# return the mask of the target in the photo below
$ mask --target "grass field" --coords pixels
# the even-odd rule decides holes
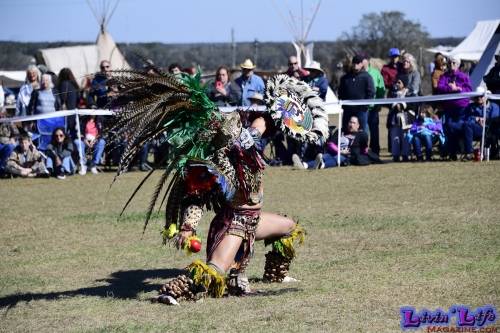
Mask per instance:
[[[227,331],[278,332],[400,332],[399,307],[406,306],[446,309],[453,304],[463,304],[475,307],[490,304],[500,307],[500,232],[499,201],[500,162],[478,163],[447,163],[393,164],[314,171],[298,171],[287,168],[267,168],[265,182],[266,210],[286,213],[299,219],[308,231],[308,237],[291,269],[291,275],[302,281],[294,284],[264,284],[257,281],[252,287],[264,291],[257,297],[209,299],[196,303],[184,303],[179,307],[151,304],[148,300],[165,280],[176,275],[197,256],[189,257],[168,247],[162,247],[160,235],[161,218],[151,224],[141,239],[143,215],[152,186],[140,192],[123,219],[117,222],[119,210],[144,173],[126,174],[108,191],[113,174],[75,176],[63,181],[52,179],[20,179],[0,181],[0,317],[0,332],[133,332],[156,331],[168,332]],[[250,279],[262,277],[265,248],[257,243],[255,256],[249,269]],[[211,215],[206,215],[201,232],[205,235]]]

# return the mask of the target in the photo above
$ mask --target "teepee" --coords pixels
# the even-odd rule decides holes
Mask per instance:
[[[96,40],[96,44],[90,45],[82,45],[43,49],[39,50],[38,57],[38,61],[46,65],[48,69],[57,74],[63,68],[67,67],[71,69],[78,82],[82,83],[87,76],[99,71],[99,65],[102,60],[109,60],[113,69],[128,69],[130,67],[111,36],[107,30],[107,26],[120,0],[115,1],[112,7],[112,1],[100,0],[98,4],[96,0],[93,4],[90,0],[86,0],[89,6],[100,26],[99,32]]]
[[[309,14],[304,15],[304,1],[300,0],[300,13],[298,14],[291,10],[291,6],[288,6],[287,14],[284,14],[275,2],[274,3],[278,13],[282,19],[293,38],[292,43],[295,49],[298,62],[300,67],[304,67],[306,64],[310,64],[314,59],[313,54],[314,42],[308,42],[308,37],[321,4],[321,0],[312,5],[309,11]]]

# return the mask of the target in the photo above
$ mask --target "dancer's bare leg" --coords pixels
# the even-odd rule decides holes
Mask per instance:
[[[236,255],[239,249],[242,242],[242,238],[237,236],[228,234],[224,236],[222,240],[214,251],[211,258],[210,258],[209,262],[215,265],[219,268],[225,272],[227,272],[233,263]]]
[[[269,238],[279,237],[285,235],[289,233],[293,230],[296,225],[294,221],[289,218],[277,214],[266,212],[262,212],[261,216],[256,232],[256,240],[261,240]]]

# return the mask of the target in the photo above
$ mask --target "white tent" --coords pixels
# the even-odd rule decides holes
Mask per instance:
[[[88,75],[99,71],[99,65],[102,60],[109,60],[113,69],[128,69],[130,67],[111,36],[107,31],[106,27],[118,3],[117,3],[109,15],[106,11],[109,10],[109,6],[104,6],[100,15],[97,14],[97,8],[92,7],[89,1],[89,5],[100,25],[100,30],[95,45],[83,45],[45,49],[39,51],[43,63],[52,71],[57,74],[63,67],[69,67],[73,73],[78,82],[82,83],[84,78]]]
[[[0,85],[2,85],[9,88],[14,87],[19,87],[24,83],[26,76],[26,71],[0,71]]]
[[[436,48],[427,49],[427,51],[434,52],[440,52],[447,56],[454,56],[464,60],[477,62],[471,77],[472,86],[475,88],[481,84],[482,78],[493,65],[494,61],[494,55],[498,52],[500,37],[500,19],[496,20],[482,21],[477,22],[472,32],[456,47],[449,51],[439,50]]]
[[[456,47],[447,54],[458,57],[463,60],[479,61],[482,55],[498,28],[500,23],[500,20],[492,20],[490,21],[481,21],[477,22],[475,27],[471,33]]]

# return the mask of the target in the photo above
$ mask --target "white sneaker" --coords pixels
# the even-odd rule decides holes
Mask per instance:
[[[57,175],[56,178],[60,180],[62,180],[66,179],[66,176],[63,174],[59,174],[61,175]]]
[[[95,175],[99,173],[96,167],[95,166],[91,168],[91,173]]]
[[[296,169],[307,169],[307,163],[305,167],[304,163],[301,160],[299,156],[297,154],[293,154],[292,157],[293,167]]]
[[[313,168],[316,169],[324,169],[325,165],[324,161],[323,160],[323,155],[322,153],[318,153],[315,159],[314,166]]]
[[[85,175],[87,171],[87,167],[86,166],[82,166],[84,167],[81,167],[78,173],[81,175]]]

